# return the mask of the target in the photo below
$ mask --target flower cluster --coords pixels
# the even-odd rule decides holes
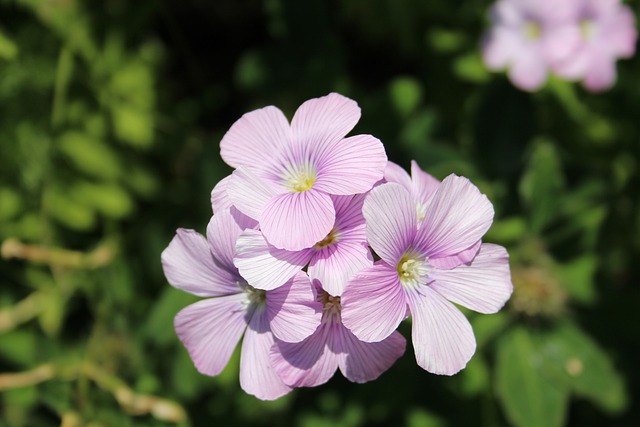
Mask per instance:
[[[613,85],[616,79],[616,62],[618,58],[628,58],[634,55],[637,35],[634,15],[628,7],[615,0],[497,0],[491,11],[492,27],[485,38],[483,53],[485,63],[492,70],[508,69],[509,78],[517,86],[525,90],[534,90],[544,85],[549,71],[567,80],[580,80],[589,91],[602,91]]]
[[[191,230],[180,229],[161,256],[166,279],[176,288],[207,298],[185,308],[175,318],[175,329],[199,371],[211,376],[221,373],[241,339],[240,384],[245,391],[262,399],[276,399],[296,387],[321,385],[329,380],[338,368],[348,380],[360,383],[376,379],[405,352],[406,340],[396,329],[405,318],[412,316],[412,338],[418,365],[431,373],[451,375],[463,368],[475,352],[475,341],[470,324],[452,302],[482,313],[498,312],[512,293],[508,257],[504,247],[480,242],[493,220],[493,206],[468,179],[452,175],[439,182],[412,162],[411,175],[387,159],[382,142],[370,135],[347,136],[361,116],[356,102],[334,93],[301,104],[290,124],[280,110],[272,106],[247,113],[234,124],[221,141],[221,157],[236,170],[213,188],[211,198],[214,214],[208,226],[206,238]]]

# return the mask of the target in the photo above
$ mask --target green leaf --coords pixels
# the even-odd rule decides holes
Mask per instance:
[[[392,81],[389,88],[389,92],[392,104],[401,117],[406,117],[413,113],[422,101],[422,88],[420,84],[416,79],[408,77],[399,77]]]
[[[458,57],[453,64],[453,68],[454,74],[458,76],[462,80],[474,83],[482,83],[488,81],[490,77],[490,75],[485,66],[479,53],[474,51],[465,55]]]
[[[520,217],[512,217],[495,221],[485,236],[484,240],[492,242],[505,243],[515,242],[521,239],[526,232],[526,223],[524,219]]]
[[[615,369],[607,353],[603,350],[587,335],[574,324],[565,322],[542,339],[540,347],[543,357],[542,370],[546,377],[569,388],[577,394],[589,399],[606,411],[613,413],[619,413],[627,406],[627,397],[625,387],[621,376]]]
[[[78,170],[87,174],[98,178],[113,179],[117,178],[121,173],[121,168],[119,160],[115,152],[111,147],[96,139],[91,135],[86,133],[75,131],[71,131],[62,135],[59,141],[58,146],[60,150],[73,164]]]
[[[564,178],[560,159],[552,142],[539,138],[535,143],[526,171],[520,183],[520,194],[529,209],[529,221],[533,231],[540,232],[558,212],[558,204],[564,185]]]
[[[516,327],[498,341],[497,356],[496,387],[498,397],[506,415],[510,422],[519,427],[549,427],[562,426],[565,418],[569,394],[569,389],[561,384],[554,384],[541,374],[543,355],[537,347],[534,338],[529,331],[521,327]]]
[[[598,260],[595,255],[589,254],[576,259],[570,262],[559,265],[558,270],[558,274],[563,283],[563,287],[570,295],[573,300],[586,304],[593,303],[597,296],[594,284],[593,278],[598,265]]]

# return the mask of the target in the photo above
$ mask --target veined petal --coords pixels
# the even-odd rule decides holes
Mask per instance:
[[[293,387],[313,387],[326,383],[334,374],[338,367],[339,355],[330,351],[327,346],[327,340],[337,326],[332,323],[323,323],[311,336],[299,343],[288,343],[278,340],[272,348],[270,355],[273,368],[280,378],[287,384]]]
[[[262,231],[267,241],[275,247],[292,251],[297,251],[311,247],[316,243],[322,240],[329,232],[333,226],[335,219],[335,211],[330,196],[311,189],[303,192],[280,194],[269,201],[259,219]]]
[[[275,337],[285,342],[299,342],[310,336],[317,329],[320,324],[322,313],[322,304],[316,301],[316,294],[307,274],[303,272],[299,272],[284,285],[276,289],[267,291],[266,298],[267,313],[271,329]]]
[[[442,375],[452,375],[464,368],[473,355],[476,347],[475,340],[471,326],[463,314],[452,304],[428,286],[423,286],[406,291],[412,316],[412,340],[418,365],[429,372]]]
[[[387,182],[392,182],[397,183],[403,186],[408,192],[412,192],[412,183],[410,175],[400,166],[392,161],[388,161],[384,173],[384,177]]]
[[[468,265],[462,265],[451,270],[434,270],[430,275],[434,280],[430,285],[432,289],[447,299],[475,311],[483,313],[494,313],[501,309],[511,295],[513,290],[510,273],[508,253],[503,247],[491,244],[483,244],[473,261]]]
[[[336,216],[334,228],[341,234],[356,229],[361,233],[361,239],[366,242],[366,237],[364,230],[365,221],[362,213],[362,209],[366,194],[357,194],[352,196],[332,196],[333,201],[336,213]],[[350,233],[350,238],[355,238],[357,237]]]
[[[412,160],[411,165],[412,194],[417,202],[425,204],[427,203],[440,185],[440,181],[421,169],[416,161]]]
[[[339,141],[328,148],[325,154],[317,159],[318,169],[318,175],[314,188],[329,194],[340,195],[348,195],[366,192],[371,189],[376,182],[383,178],[387,157],[382,143],[376,138],[370,135],[357,135]]]
[[[189,352],[190,356],[199,372],[212,376],[217,375],[224,369],[230,358],[247,325],[245,318],[246,313],[245,296],[240,294],[206,299],[188,306],[179,312],[174,319],[174,323],[177,335]]]
[[[458,254],[463,251],[468,249],[479,241],[492,224],[494,212],[492,204],[488,200],[467,178],[451,175],[445,178],[427,206],[424,222],[418,231],[415,241],[415,248],[430,258],[442,258]]]
[[[167,279],[172,286],[195,295],[203,297],[227,295],[239,292],[237,284],[238,276],[234,271],[224,268],[221,263],[216,262],[211,252],[210,246],[206,239],[194,230],[178,229],[175,236],[167,247],[162,253],[161,259],[164,272]]]
[[[332,93],[323,97],[311,99],[303,103],[296,112],[291,123],[292,134],[297,145],[304,147],[304,151],[313,152],[317,158],[321,158],[331,144],[342,139],[348,133],[352,130],[360,118],[361,112],[356,102],[337,93]]]
[[[375,252],[379,256],[390,265],[396,265],[404,253],[412,244],[416,231],[416,207],[409,193],[401,185],[393,183],[387,183],[374,188],[366,198],[362,211],[366,221],[366,234],[370,245]]]
[[[291,130],[287,119],[279,109],[273,106],[269,106],[245,114],[233,124],[220,143],[221,156],[226,163],[235,168],[246,166],[253,168],[260,168],[267,167],[270,161],[270,156],[265,156],[265,153],[278,153],[281,148],[287,145],[291,137]]]
[[[230,180],[227,186],[227,194],[233,205],[238,208],[241,212],[253,219],[258,220],[261,214],[270,201],[283,191],[276,185],[270,181],[260,177],[245,167],[240,167],[234,171]]]
[[[312,249],[305,249],[301,251],[288,251],[269,245],[260,231],[250,229],[243,232],[237,240],[234,262],[243,278],[252,286],[258,289],[271,290],[283,285],[307,264],[311,258],[313,253]]]
[[[477,243],[473,245],[469,248],[455,255],[439,258],[433,258],[429,259],[430,265],[438,269],[451,269],[463,264],[471,262],[477,254],[481,246],[482,242],[480,239]]]
[[[349,241],[342,240],[335,243],[316,252],[309,263],[308,272],[311,279],[316,279],[322,284],[322,288],[330,294],[334,296],[340,296],[349,280],[357,273],[373,265],[373,258],[365,242]]]
[[[364,341],[371,342],[381,341],[391,335],[405,317],[407,304],[406,296],[395,268],[381,262],[359,273],[349,281],[341,297],[342,314],[342,322],[355,336]]]
[[[212,209],[214,213],[215,213],[231,208],[232,203],[227,194],[227,188],[232,176],[233,175],[228,175],[217,183],[212,190],[211,195],[211,199]]]
[[[274,400],[290,392],[292,388],[283,383],[272,367],[270,360],[270,350],[274,343],[274,339],[269,327],[266,311],[258,309],[251,319],[249,326],[246,330],[242,345],[240,368],[240,384],[242,389],[249,394],[253,395],[262,400]]]
[[[211,248],[211,253],[224,267],[230,271],[236,270],[233,260],[236,248],[236,242],[243,231],[256,225],[255,221],[234,209],[235,213],[228,209],[219,212],[212,217],[207,228],[207,239]]]
[[[374,380],[391,367],[404,353],[406,346],[406,340],[400,333],[394,332],[388,337],[382,341],[370,343],[361,341],[347,329],[341,325],[339,327],[339,336],[340,342],[343,352],[339,360],[339,367],[343,375],[352,382],[363,383]]]

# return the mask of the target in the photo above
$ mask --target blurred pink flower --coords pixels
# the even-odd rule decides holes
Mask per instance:
[[[228,209],[215,213],[207,228],[207,239],[192,230],[179,229],[176,235],[162,254],[162,263],[165,274],[170,284],[177,288],[195,295],[206,298],[183,309],[175,316],[174,325],[178,336],[188,351],[197,369],[204,374],[212,376],[218,375],[225,367],[242,337],[242,347],[240,365],[240,386],[248,393],[265,400],[275,399],[289,392],[291,388],[282,382],[272,369],[269,358],[269,352],[274,342],[274,335],[285,341],[299,342],[315,331],[321,320],[320,306],[315,301],[315,292],[306,273],[299,272],[285,284],[276,290],[264,291],[253,288],[239,274],[232,261],[235,253],[236,240],[243,230],[255,226],[255,222],[243,215]]]
[[[225,188],[230,202],[240,211],[259,222],[262,233],[268,242],[279,249],[297,251],[311,247],[327,236],[335,222],[335,211],[331,195],[352,195],[367,192],[382,178],[387,159],[382,142],[370,135],[358,135],[345,138],[360,119],[360,109],[356,102],[336,93],[332,93],[324,97],[308,100],[299,107],[290,124],[282,112],[272,105],[246,114],[233,124],[220,143],[221,155],[225,162],[236,169]]]
[[[519,88],[530,91],[538,89],[545,83],[548,73],[557,62],[562,60],[573,51],[580,41],[580,30],[575,24],[574,19],[577,0],[498,0],[492,8],[490,15],[492,26],[485,38],[483,45],[483,59],[488,68],[495,71],[507,69],[510,80]]]
[[[618,58],[630,58],[635,52],[637,34],[634,15],[628,6],[621,4],[620,0],[579,0],[575,12],[574,24],[581,36],[577,45],[570,54],[557,63],[553,70],[560,76],[572,80],[581,80],[587,89],[593,91],[600,91],[608,88],[613,85],[616,79],[616,69],[615,64]]]

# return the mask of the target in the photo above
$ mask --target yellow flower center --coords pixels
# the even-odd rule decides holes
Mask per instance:
[[[590,40],[594,37],[595,33],[595,25],[592,20],[584,19],[580,22],[580,31],[582,36],[584,40]]]
[[[397,265],[397,270],[400,281],[402,285],[408,288],[414,288],[421,284],[425,284],[427,280],[427,276],[431,269],[427,259],[421,258],[416,254],[406,253],[400,260]]]
[[[303,192],[312,188],[317,178],[315,168],[308,164],[304,164],[286,171],[284,175],[285,186],[292,192]]]
[[[325,238],[314,245],[314,249],[319,250],[320,250],[333,244],[338,241],[338,235],[335,229],[332,229]]]
[[[531,41],[540,39],[541,33],[541,27],[538,22],[532,21],[527,21],[524,25],[522,30],[523,34],[526,39]]]
[[[323,304],[322,322],[325,323],[332,321],[341,322],[341,304],[339,296],[333,296],[321,289],[318,294],[317,301]]]

